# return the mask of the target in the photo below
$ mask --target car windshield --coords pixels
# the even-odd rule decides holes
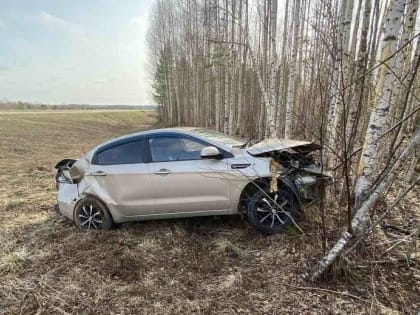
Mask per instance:
[[[198,128],[193,130],[193,132],[212,141],[216,142],[232,147],[240,147],[244,145],[247,141],[245,139],[238,137],[227,135],[223,133],[212,130]]]

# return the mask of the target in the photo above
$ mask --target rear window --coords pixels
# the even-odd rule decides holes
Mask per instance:
[[[96,154],[95,164],[104,165],[127,164],[144,163],[144,140],[137,140],[117,145],[113,147],[104,150]]]

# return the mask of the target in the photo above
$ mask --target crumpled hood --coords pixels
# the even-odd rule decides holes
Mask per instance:
[[[248,153],[255,156],[261,154],[276,151],[282,151],[291,148],[295,148],[299,147],[303,148],[312,149],[311,151],[315,150],[319,148],[319,146],[311,142],[298,140],[284,139],[273,138],[269,138],[255,144],[247,149]]]

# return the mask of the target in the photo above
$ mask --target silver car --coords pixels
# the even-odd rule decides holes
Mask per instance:
[[[322,185],[330,183],[331,177],[323,172],[312,154],[319,149],[318,145],[304,141],[269,139],[250,146],[250,141],[201,128],[172,128],[153,130],[131,134],[101,144],[89,151],[78,160],[68,159],[62,160],[56,165],[57,173],[56,178],[58,193],[58,209],[65,216],[74,221],[79,228],[94,229],[109,229],[116,223],[144,220],[204,216],[244,214],[255,228],[266,234],[279,233],[295,222],[301,212],[303,206],[317,199]]]

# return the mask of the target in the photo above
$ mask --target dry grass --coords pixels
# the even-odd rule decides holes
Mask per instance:
[[[286,234],[269,237],[262,236],[238,217],[184,219],[124,224],[109,232],[79,231],[71,223],[54,212],[55,199],[54,164],[64,157],[77,157],[94,145],[117,135],[148,128],[155,123],[155,116],[149,113],[86,113],[61,114],[0,115],[0,314],[57,314],[61,313],[124,314],[210,314],[355,313],[371,313],[414,312],[419,309],[419,262],[392,262],[388,264],[371,264],[372,259],[369,248],[374,242],[368,243],[353,265],[350,259],[334,273],[335,277],[310,287],[301,277],[312,260],[321,255],[317,224],[317,209],[309,209],[302,224],[307,235]],[[330,231],[331,242],[337,237],[337,231]],[[384,240],[388,236],[376,235]]]

